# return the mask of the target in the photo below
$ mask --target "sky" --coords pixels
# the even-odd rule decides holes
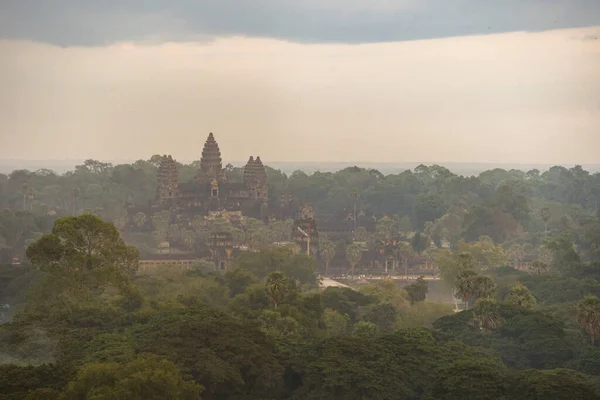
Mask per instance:
[[[600,164],[600,2],[596,0],[508,0],[500,2],[489,0],[277,0],[163,1],[5,0],[0,3],[0,159],[72,159],[133,160],[166,153],[181,161],[198,160],[208,133],[213,132],[226,161],[241,161],[258,154],[265,161],[421,162],[470,162]]]

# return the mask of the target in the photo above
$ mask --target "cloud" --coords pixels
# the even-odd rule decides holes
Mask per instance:
[[[600,25],[600,2],[595,0],[334,0],[146,0],[137,2],[117,0],[94,1],[90,0],[3,0],[0,5],[0,39],[25,39],[66,46],[80,46],[101,45],[121,41],[155,40],[160,41],[192,41],[209,36],[236,36],[265,37],[305,43],[369,43],[398,41],[517,31],[534,31]]]
[[[573,40],[597,32],[600,27],[530,33],[512,33],[392,43],[354,45],[340,44],[302,44],[270,39],[234,37],[203,43],[167,43],[149,46],[123,42],[108,46],[65,48],[27,41],[0,41],[0,52],[6,61],[0,64],[0,159],[87,159],[117,160],[147,158],[154,154],[171,154],[180,161],[199,159],[207,132],[216,134],[225,162],[245,162],[249,155],[259,155],[267,164],[274,161],[407,162],[470,162],[599,164],[600,82],[597,78],[600,61],[600,42]]]

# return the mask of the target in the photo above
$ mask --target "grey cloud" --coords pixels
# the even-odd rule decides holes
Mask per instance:
[[[600,0],[330,0],[154,0],[134,1],[112,0],[3,0],[0,5],[0,37],[7,39],[26,39],[66,46],[100,45],[123,40],[194,40],[198,37],[232,35],[259,36],[301,42],[365,43],[425,39],[475,34],[517,31],[531,31],[600,25]]]

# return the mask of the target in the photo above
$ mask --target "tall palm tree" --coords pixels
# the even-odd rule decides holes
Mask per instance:
[[[469,308],[469,302],[473,295],[474,295],[476,278],[477,278],[477,273],[471,269],[462,269],[459,273],[456,279],[455,284],[459,297],[462,298],[465,303],[465,309],[468,310]]]
[[[548,227],[548,223],[551,217],[551,212],[549,208],[545,207],[540,210],[540,215],[542,219],[544,222],[544,237],[547,237]]]
[[[319,237],[319,251],[322,258],[325,263],[325,273],[328,273],[329,263],[335,256],[336,251],[336,247],[334,243],[326,237]]]
[[[508,303],[517,305],[528,309],[532,308],[536,301],[534,297],[527,287],[521,283],[517,282],[509,286],[509,292],[506,299]]]
[[[481,299],[477,301],[474,312],[474,321],[481,330],[487,333],[491,333],[492,330],[500,327],[502,322],[501,316],[499,312],[499,307],[497,301],[493,299]]]
[[[475,281],[474,289],[473,293],[477,299],[487,299],[491,297],[496,289],[496,285],[492,278],[488,276],[476,276]]]
[[[398,254],[402,261],[404,267],[405,277],[407,280],[408,278],[408,262],[410,258],[414,255],[414,251],[411,245],[408,243],[403,242],[399,244],[398,249]]]
[[[591,345],[594,345],[596,336],[600,333],[600,299],[595,296],[586,296],[577,304],[577,320],[582,329],[584,329],[590,336]]]
[[[289,290],[289,283],[286,277],[282,272],[277,271],[270,274],[267,279],[266,284],[266,293],[268,297],[273,304],[276,309],[278,306],[285,297]]]
[[[81,194],[79,188],[74,188],[71,190],[72,208],[72,215],[75,216],[77,212],[77,210],[79,206],[78,201]]]
[[[354,275],[355,267],[360,261],[362,257],[362,255],[361,248],[357,245],[353,243],[346,248],[346,257],[351,267],[351,272],[352,278]]]

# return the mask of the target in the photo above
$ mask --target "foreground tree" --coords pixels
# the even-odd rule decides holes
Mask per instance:
[[[119,323],[120,318],[130,318],[133,312],[141,307],[143,299],[136,288],[131,286],[130,279],[138,267],[139,254],[136,248],[125,245],[114,225],[103,221],[93,215],[85,214],[77,217],[65,217],[56,221],[51,233],[43,236],[28,247],[26,254],[33,265],[43,272],[43,277],[34,290],[30,291],[30,300],[16,317],[18,321],[25,323],[42,324],[49,328],[63,326],[68,330],[89,329],[89,333],[95,329],[106,329]]]
[[[184,380],[180,371],[172,362],[153,356],[147,356],[138,358],[126,364],[108,363],[97,363],[87,364],[79,370],[76,380],[70,382],[62,397],[66,400],[88,398],[101,399],[128,399],[132,400],[163,399],[199,400],[203,387],[192,381]]]
[[[101,284],[118,283],[124,276],[131,275],[136,271],[139,259],[139,251],[134,247],[126,245],[114,225],[89,214],[85,214],[77,217],[67,217],[58,219],[55,223],[51,233],[43,236],[28,247],[26,254],[29,260],[47,274],[66,283],[71,282],[87,283],[98,288]]]
[[[589,335],[591,344],[594,345],[596,336],[600,333],[600,299],[595,296],[586,296],[577,304],[577,320],[582,329],[586,331]]]

